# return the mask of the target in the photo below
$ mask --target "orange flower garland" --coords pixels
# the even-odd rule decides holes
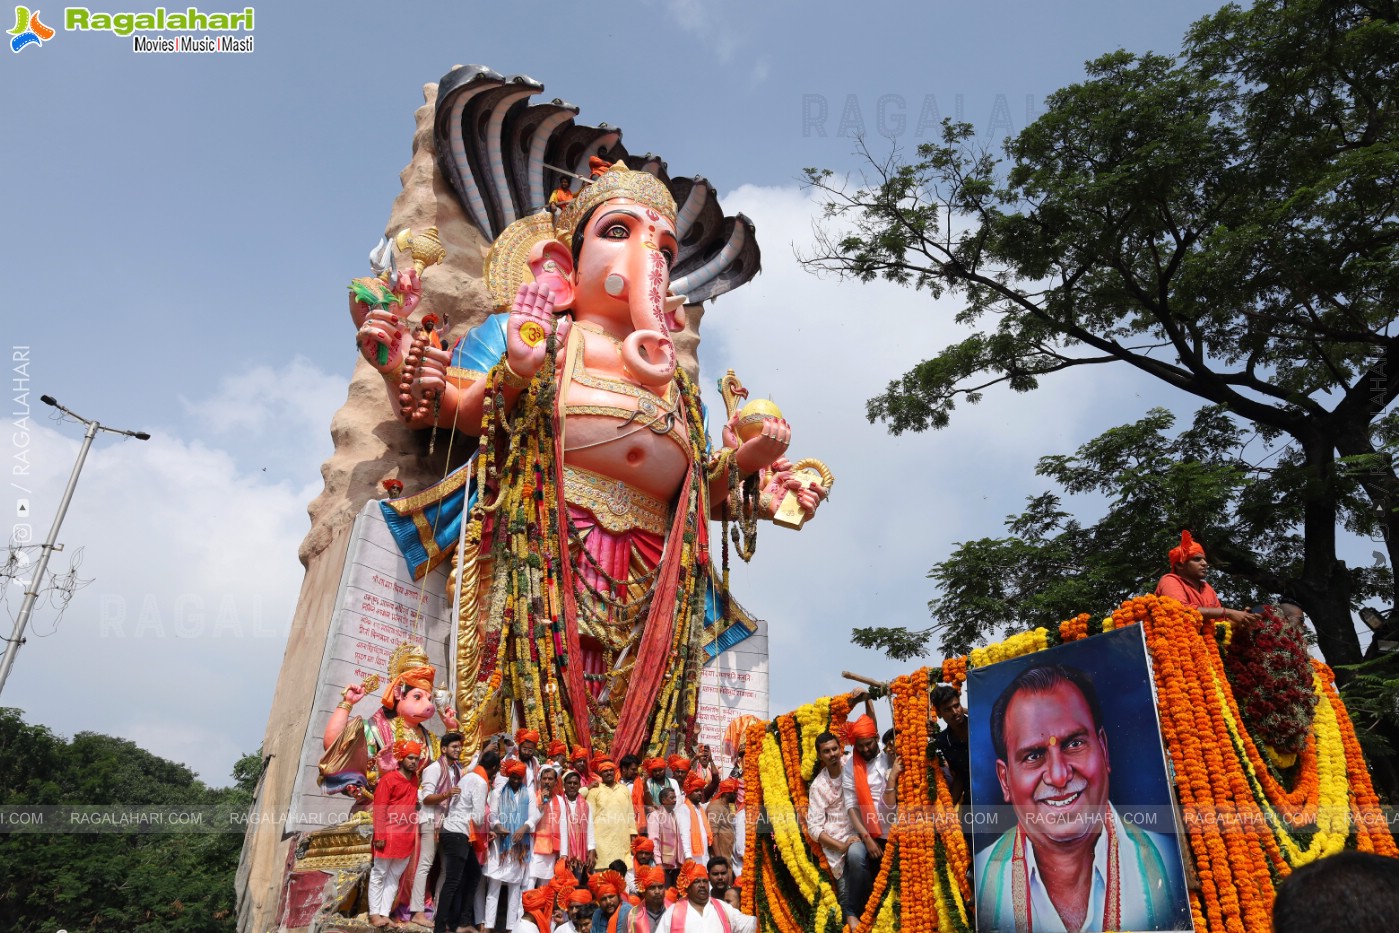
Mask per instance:
[[[1247,728],[1226,672],[1215,627],[1205,625],[1199,613],[1168,599],[1144,596],[1128,600],[1100,623],[1087,613],[976,651],[982,664],[1141,623],[1153,663],[1162,735],[1179,795],[1186,851],[1194,865],[1199,884],[1189,897],[1197,933],[1249,933],[1270,928],[1275,883],[1301,864],[1335,850],[1350,837],[1357,848],[1399,858],[1352,725],[1327,667],[1315,661],[1317,700],[1324,700],[1286,787]],[[898,753],[903,765],[896,787],[899,812],[857,933],[959,933],[972,929],[969,853],[941,768],[924,763],[929,731],[928,691],[934,680],[959,686],[966,682],[968,658],[954,657],[895,679],[891,685]],[[762,887],[763,933],[843,933],[834,918],[827,865],[818,845],[758,837],[757,826],[769,793],[776,813],[804,813],[808,801],[801,757],[824,716],[809,706],[773,721],[776,754],[762,777],[757,769],[766,727],[752,726],[745,738],[750,771],[746,803],[748,851],[754,853],[753,884],[743,885],[743,910],[755,914]],[[839,734],[850,713],[849,694],[817,702],[818,710],[829,709],[828,729]],[[782,892],[794,892],[789,879],[802,879],[802,900],[789,901]],[[1315,828],[1306,835],[1290,835],[1297,825]]]

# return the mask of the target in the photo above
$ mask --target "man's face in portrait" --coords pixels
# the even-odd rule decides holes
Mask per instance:
[[[1004,795],[1014,808],[1022,828],[1035,843],[1071,844],[1096,833],[1103,821],[1108,800],[1110,767],[1105,733],[1095,727],[1089,704],[1076,686],[1063,681],[1040,693],[1023,690],[1013,696],[1006,710],[1005,725],[1006,758],[996,762],[996,773]]]

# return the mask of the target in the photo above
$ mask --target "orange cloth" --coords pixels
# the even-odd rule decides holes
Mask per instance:
[[[395,710],[399,697],[397,691],[400,686],[405,686],[422,689],[431,693],[433,686],[433,682],[435,678],[435,669],[430,666],[407,669],[389,682],[380,701],[385,709]]]
[[[719,782],[716,793],[720,795],[731,793],[737,793],[739,787],[739,783],[736,779],[730,778],[725,778]]]
[[[592,903],[593,897],[591,893],[586,889],[578,888],[568,893],[567,900],[570,905],[579,905]]]
[[[703,790],[707,782],[699,775],[692,771],[686,776],[682,786],[683,793],[687,795],[697,790]]]
[[[691,764],[689,759],[677,754],[670,756],[667,763],[671,770],[678,773],[689,771]]]
[[[1198,609],[1209,608],[1222,608],[1222,604],[1213,588],[1205,581],[1198,588],[1177,574],[1171,573],[1161,577],[1154,594],[1161,597],[1170,597],[1187,606]]]
[[[642,851],[654,853],[654,842],[647,837],[641,836],[634,836],[632,840],[631,848],[633,855]]]
[[[595,156],[590,156],[589,161],[590,176],[596,178],[610,170],[611,164],[606,159]]]
[[[517,745],[524,742],[529,741],[537,745],[540,741],[540,733],[533,729],[524,728],[517,730],[515,736],[515,740]]]
[[[1180,545],[1171,549],[1168,554],[1168,558],[1172,567],[1182,564],[1195,555],[1204,555],[1205,551],[1199,543],[1194,541],[1189,530],[1182,530]]]
[[[515,776],[525,777],[527,773],[527,768],[523,763],[517,759],[508,759],[500,765],[500,772],[504,774],[507,778]]]
[[[557,739],[548,743],[546,750],[546,754],[551,758],[555,757],[564,753],[567,749],[567,745],[562,741]]]
[[[559,187],[554,189],[550,196],[549,201],[550,205],[563,205],[569,203],[575,198],[575,194],[570,190]]]
[[[541,933],[551,933],[555,893],[551,885],[522,892],[521,903],[524,910],[524,915],[534,922]]]
[[[883,834],[868,781],[866,760],[858,752],[853,755],[853,773],[857,805],[861,820],[870,836],[880,838]]]
[[[606,758],[598,758],[593,761],[592,770],[599,774],[607,770],[616,770],[616,766],[613,762]]]
[[[684,802],[689,814],[690,840],[691,857],[702,862],[708,858],[705,842],[706,838],[712,838],[712,831],[708,823],[707,813],[696,806],[687,797]],[[701,832],[700,821],[704,820],[704,833]]]
[[[561,836],[562,808],[560,798],[554,795],[546,802],[541,794],[537,794],[536,799],[541,815],[534,831],[534,852],[541,855],[555,855],[561,850]]]

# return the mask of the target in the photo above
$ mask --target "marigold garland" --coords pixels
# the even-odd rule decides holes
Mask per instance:
[[[1186,847],[1199,883],[1189,898],[1196,931],[1240,933],[1269,929],[1275,885],[1295,868],[1348,846],[1399,858],[1351,722],[1336,691],[1330,668],[1314,661],[1309,696],[1316,713],[1296,748],[1296,764],[1280,776],[1256,732],[1257,713],[1243,714],[1226,656],[1242,646],[1231,626],[1206,625],[1198,612],[1170,600],[1145,595],[1127,601],[1105,618],[1082,613],[1051,628],[1037,628],[895,679],[890,685],[901,767],[897,788],[899,817],[891,833],[858,933],[969,933],[975,927],[967,871],[971,857],[941,767],[925,758],[930,723],[929,692],[936,682],[963,685],[969,669],[1141,623],[1153,663],[1162,733],[1179,796]],[[816,772],[815,737],[824,730],[839,734],[850,712],[850,695],[819,699],[746,734],[747,761],[754,765],[747,793],[747,851],[754,853],[753,884],[743,885],[743,910],[760,915],[764,933],[844,933],[824,854],[804,834],[807,785]],[[1242,689],[1256,691],[1246,676]]]

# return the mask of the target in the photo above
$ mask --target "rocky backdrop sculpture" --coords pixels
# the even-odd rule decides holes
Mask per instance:
[[[686,309],[748,282],[759,268],[751,221],[725,216],[704,179],[670,179],[660,159],[627,155],[615,128],[576,126],[569,105],[527,103],[542,85],[473,66],[452,71],[439,85],[434,136],[439,164],[475,225],[493,242],[483,272],[497,312],[449,348],[440,340],[452,308],[416,309],[424,269],[440,259],[432,232],[402,235],[376,252],[377,277],[352,283],[351,308],[363,357],[385,377],[397,416],[410,427],[460,432],[451,440],[476,446],[473,459],[430,488],[384,503],[385,516],[415,576],[452,556],[458,611],[455,701],[463,731],[485,733],[515,722],[571,744],[607,746],[613,754],[660,751],[692,734],[700,667],[707,651],[741,615],[716,568],[721,542],[710,535],[710,519],[739,524],[748,556],[757,518],[772,518],[790,492],[808,519],[829,490],[830,471],[796,477],[785,455],[792,432],[778,412],[730,411],[722,448],[710,449],[698,388],[678,363],[673,334],[685,325]],[[584,182],[572,199],[550,195],[569,174]],[[393,245],[412,252],[415,270],[398,272]]]

